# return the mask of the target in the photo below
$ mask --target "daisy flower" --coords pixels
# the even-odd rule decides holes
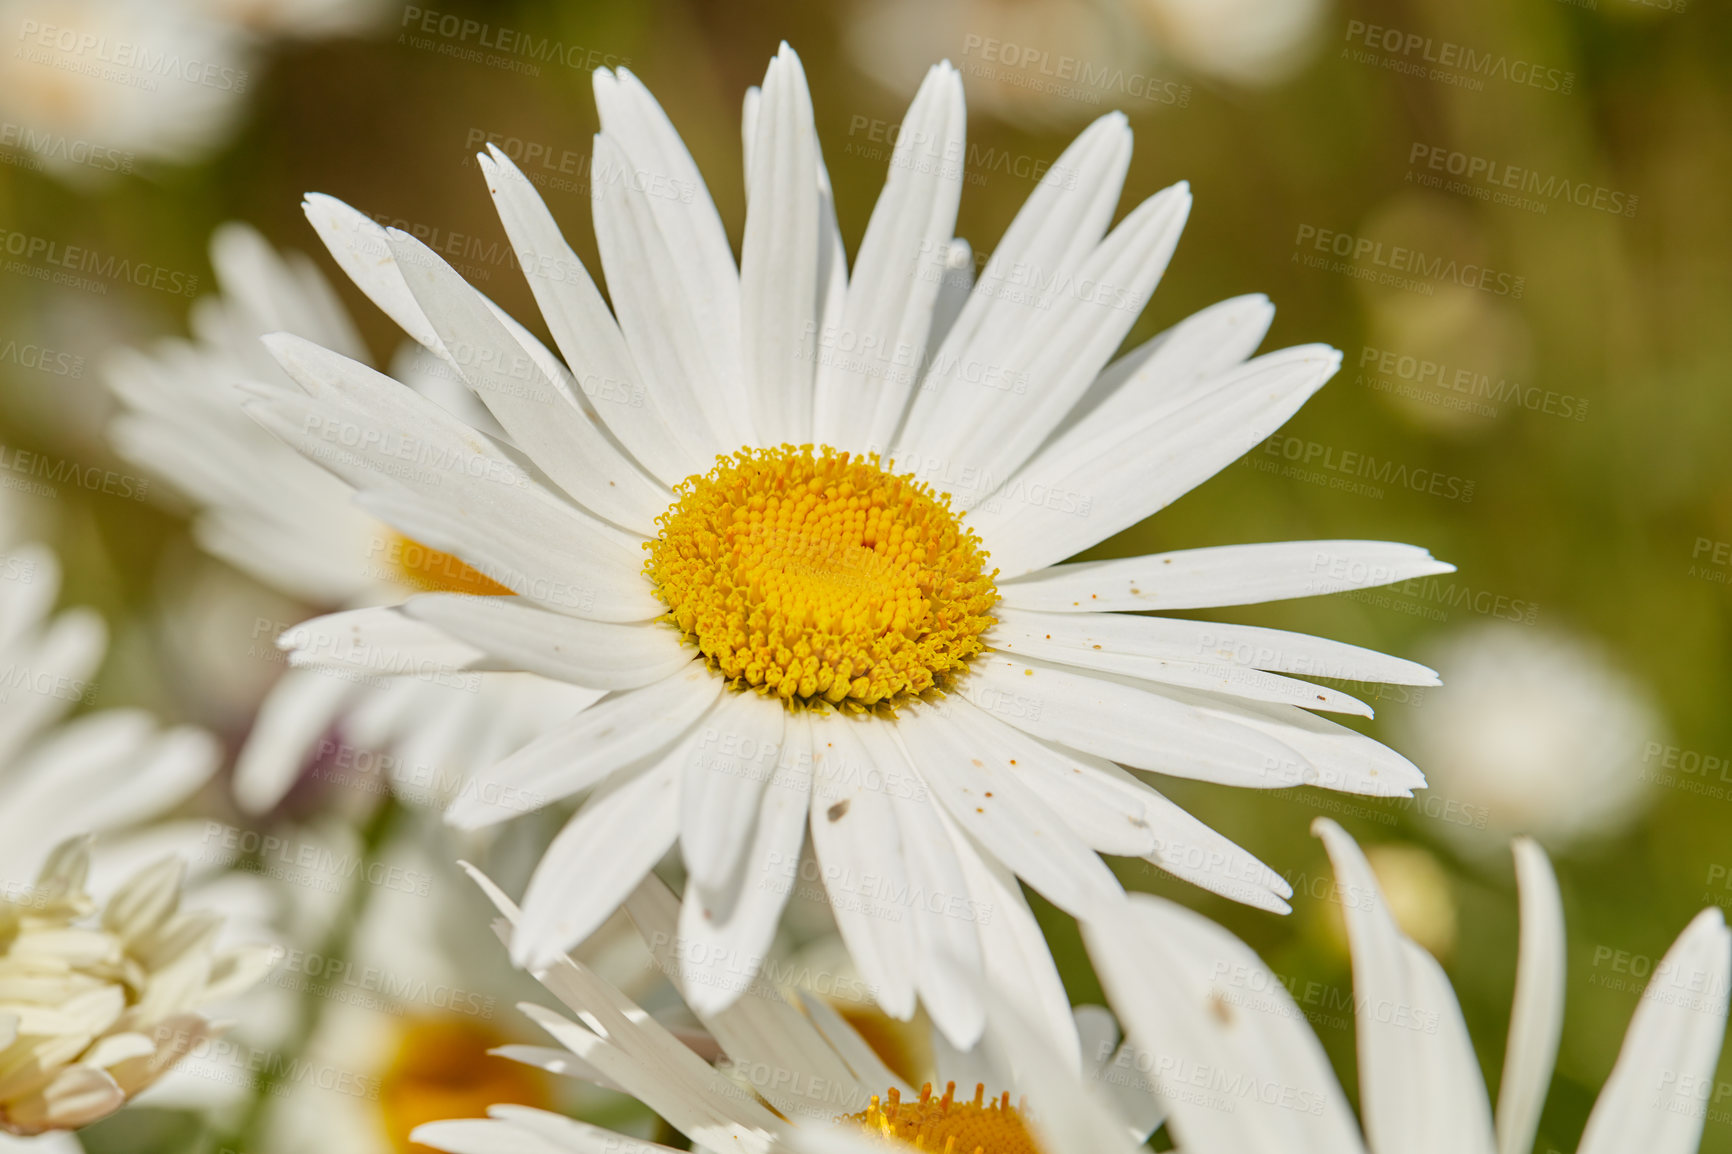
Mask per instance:
[[[1085,129],[1029,199],[967,292],[968,247],[953,238],[965,150],[961,77],[948,63],[933,68],[915,98],[851,272],[846,266],[801,63],[785,45],[744,104],[748,210],[739,264],[693,159],[648,89],[626,70],[594,74],[601,125],[592,162],[595,226],[611,309],[526,178],[496,149],[479,163],[563,361],[417,241],[325,196],[309,196],[305,211],[344,271],[415,339],[456,369],[510,437],[509,446],[342,354],[289,335],[265,341],[297,388],[262,381],[247,408],[259,422],[357,488],[360,507],[417,541],[457,557],[514,596],[429,595],[303,625],[292,642],[311,654],[354,644],[474,668],[528,669],[608,695],[482,775],[501,796],[554,798],[592,791],[530,879],[511,949],[520,965],[546,964],[589,935],[677,841],[687,874],[682,932],[706,945],[684,963],[719,975],[690,987],[707,1009],[726,1006],[768,947],[809,839],[843,937],[889,1012],[905,1019],[922,999],[958,1046],[980,1036],[981,983],[947,978],[991,971],[982,923],[1017,877],[1078,917],[1123,894],[1097,852],[1133,856],[1240,901],[1285,911],[1282,878],[1121,767],[1258,789],[1309,784],[1380,796],[1407,795],[1424,780],[1407,759],[1311,711],[1369,714],[1363,703],[1296,675],[1434,684],[1430,669],[1351,646],[1286,632],[1131,614],[1259,602],[1385,583],[1449,569],[1415,546],[1363,541],[1298,541],[1057,564],[1154,513],[1239,457],[1286,420],[1339,366],[1338,352],[1315,344],[1253,357],[1272,315],[1259,295],[1223,301],[1109,363],[1165,268],[1191,204],[1182,183],[1142,202],[1108,232],[1130,157],[1130,130],[1117,112]],[[484,827],[519,811],[475,793],[447,811],[459,827]],[[984,871],[964,868],[961,847],[981,848]]]
[[[269,953],[261,946],[219,951],[220,917],[179,909],[185,865],[168,857],[139,872],[109,898],[99,916],[85,885],[90,871],[89,838],[74,838],[50,853],[34,886],[7,893],[0,903],[0,984],[6,991],[0,1022],[0,1131],[25,1135],[79,1127],[110,1114],[173,1067],[189,1050],[213,1035],[216,1027],[195,1010],[245,991],[263,974]]]
[[[701,1029],[678,1034],[579,961],[564,955],[534,974],[577,1020],[533,1003],[519,1005],[557,1046],[510,1046],[498,1053],[553,1073],[620,1091],[647,1106],[699,1149],[873,1151],[893,1137],[934,1151],[998,1154],[1127,1154],[1143,1144],[1165,1116],[1129,1049],[1119,1044],[1112,1017],[1099,1007],[1079,1007],[1067,1047],[1054,1048],[1006,1003],[997,1003],[983,1043],[966,1052],[953,1051],[934,1033],[935,1064],[929,1070],[897,1072],[824,998],[759,984],[728,1009],[707,1014],[687,995]],[[487,1118],[440,1120],[415,1129],[412,1140],[454,1154],[530,1149],[546,1154],[626,1148],[649,1154],[673,1149],[542,1110],[495,1105]],[[664,972],[680,985],[672,948],[682,916],[674,894],[653,877],[636,891],[627,908]],[[520,911],[483,876],[475,875],[505,916],[495,927],[506,938]],[[714,1064],[699,1056],[695,1046],[713,1054]]]
[[[1367,860],[1353,840],[1330,820],[1314,823],[1336,868],[1336,897],[1345,912],[1352,955],[1363,1137],[1319,1043],[1282,982],[1240,940],[1190,911],[1147,895],[1131,897],[1129,916],[1088,926],[1090,956],[1171,1112],[1170,1130],[1181,1148],[1265,1154],[1292,1151],[1389,1154],[1522,1154],[1533,1145],[1557,1055],[1564,1009],[1565,933],[1557,881],[1543,850],[1527,839],[1514,843],[1521,909],[1520,945],[1508,1042],[1495,1113],[1489,1101],[1459,1004],[1440,965],[1397,928]],[[1698,1148],[1724,1034],[1732,975],[1732,941],[1719,910],[1711,907],[1695,918],[1656,967],[1577,1148],[1583,1154],[1641,1150],[1662,1154],[1688,1154]]]
[[[1663,742],[1666,726],[1649,690],[1618,665],[1604,646],[1589,638],[1558,630],[1498,622],[1450,634],[1433,647],[1431,655],[1449,684],[1428,696],[1422,707],[1396,717],[1396,734],[1425,760],[1438,794],[1463,803],[1470,820],[1438,823],[1439,830],[1467,850],[1483,853],[1512,834],[1527,834],[1558,851],[1614,835],[1635,822],[1647,807],[1655,777],[1652,747]],[[1568,790],[1569,806],[1556,805],[1560,790]]]
[[[222,754],[209,734],[190,726],[163,727],[141,709],[107,709],[61,720],[92,697],[107,638],[101,619],[87,608],[52,611],[61,585],[58,559],[42,545],[12,543],[14,510],[0,505],[0,990],[0,1147],[77,1152],[82,1146],[67,1132],[26,1140],[6,1135],[81,1125],[111,1111],[148,1086],[155,1104],[206,1104],[211,1096],[180,1077],[179,1061],[210,1032],[195,1008],[221,1012],[263,972],[262,918],[271,902],[256,880],[214,867],[203,852],[208,822],[174,814],[210,780]],[[97,927],[87,923],[98,909],[105,911]]]
[[[226,135],[242,110],[251,80],[248,69],[253,60],[236,29],[211,18],[200,0],[168,0],[141,5],[126,0],[2,0],[0,22],[11,33],[12,49],[0,56],[0,106],[19,127],[13,142],[41,167],[61,177],[86,183],[130,172],[143,160],[186,161],[195,158]]]
[[[364,360],[362,343],[331,288],[313,265],[299,254],[278,254],[255,230],[231,223],[215,232],[210,251],[221,293],[197,301],[191,313],[192,340],[166,340],[150,351],[124,350],[106,366],[106,378],[126,410],[113,421],[109,435],[123,456],[172,484],[195,508],[194,534],[208,552],[304,604],[329,608],[393,603],[422,590],[492,590],[492,584],[454,558],[410,540],[354,507],[351,489],[262,430],[242,413],[234,382],[281,374],[258,340],[265,332],[289,332]],[[332,735],[369,754],[351,760],[407,797],[445,804],[462,791],[469,769],[501,758],[544,729],[600,698],[600,691],[520,673],[449,675],[412,663],[415,676],[385,678],[402,666],[372,667],[363,659],[350,671],[291,669],[270,690],[236,763],[235,794],[243,809],[257,813],[275,806]],[[399,358],[398,375],[485,425],[488,414],[431,356]]]
[[[104,835],[104,843],[138,833],[154,843],[167,827],[158,821],[197,792],[215,772],[221,753],[208,733],[186,726],[164,729],[141,709],[110,709],[89,713],[60,725],[61,718],[95,694],[93,676],[106,648],[106,630],[97,614],[81,607],[53,613],[60,584],[60,566],[53,552],[39,545],[25,544],[0,550],[0,886],[25,886],[57,846],[80,834]],[[112,890],[103,868],[105,855],[99,859],[98,897]]]

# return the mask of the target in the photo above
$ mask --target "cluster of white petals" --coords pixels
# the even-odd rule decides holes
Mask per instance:
[[[243,992],[263,975],[270,955],[264,947],[219,948],[220,915],[180,910],[184,866],[178,859],[166,858],[140,871],[110,897],[100,912],[85,888],[90,867],[89,839],[73,839],[51,853],[34,886],[0,898],[0,1129],[19,1135],[83,1126],[111,1113],[163,1075],[194,1046],[220,1029],[197,1009]]]

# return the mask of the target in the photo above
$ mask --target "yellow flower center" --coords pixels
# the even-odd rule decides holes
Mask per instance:
[[[411,1019],[400,1032],[394,1057],[379,1078],[378,1099],[381,1118],[393,1150],[408,1154],[431,1154],[431,1148],[409,1141],[408,1135],[419,1124],[445,1119],[485,1117],[489,1106],[504,1102],[551,1109],[553,1096],[540,1072],[487,1051],[510,1040],[485,1025],[459,1018],[435,1016]]]
[[[931,1083],[925,1083],[917,1103],[901,1103],[898,1089],[889,1089],[886,1102],[874,1095],[867,1110],[838,1117],[838,1122],[852,1122],[868,1133],[904,1143],[935,1154],[1040,1154],[1018,1108],[1010,1105],[1008,1092],[989,1102],[984,1100],[984,1085],[977,1084],[972,1102],[957,1103],[954,1098],[955,1082],[950,1082],[942,1098],[933,1098]]]
[[[784,445],[777,449],[744,449],[678,486],[676,503],[663,516],[644,571],[670,611],[666,616],[732,686],[779,697],[791,708],[828,705],[850,712],[886,707],[944,684],[978,651],[998,594],[979,539],[949,507],[948,497],[906,475],[888,474],[877,461],[822,447]]]
[[[394,566],[397,579],[415,589],[432,592],[448,592],[482,595],[510,595],[512,590],[494,581],[451,554],[433,549],[405,536],[393,533],[389,541],[389,557]]]

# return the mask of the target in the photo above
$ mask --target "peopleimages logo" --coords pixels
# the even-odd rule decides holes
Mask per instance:
[[[1381,277],[1419,278],[1428,281],[1449,283],[1513,299],[1522,299],[1525,293],[1525,278],[1475,263],[1429,254],[1421,250],[1307,224],[1298,225],[1293,262],[1375,280]],[[1331,256],[1341,259],[1333,266],[1327,259]]]
[[[1398,73],[1418,76],[1474,90],[1483,90],[1485,80],[1494,79],[1564,95],[1573,92],[1575,76],[1573,72],[1541,65],[1499,53],[1483,51],[1451,41],[1357,20],[1348,20],[1343,55],[1356,62],[1376,65]]]
[[[26,45],[16,54],[34,63],[122,83],[148,91],[155,91],[157,79],[170,78],[223,91],[245,93],[250,75],[246,70],[184,56],[177,50],[101,36],[67,27],[27,19],[21,22],[18,39]]]
[[[1497,417],[1500,405],[1512,405],[1528,410],[1579,422],[1585,420],[1589,409],[1589,399],[1527,385],[1503,377],[1493,378],[1490,374],[1373,346],[1363,346],[1358,361],[1357,383],[1384,391],[1439,403],[1434,397],[1449,396],[1447,407]]]
[[[99,171],[132,173],[135,154],[48,130],[4,120],[0,122],[0,146],[21,151],[15,154],[17,163],[24,167],[40,168],[42,161],[55,161],[89,167]]]
[[[1408,181],[1477,199],[1545,214],[1557,202],[1620,216],[1635,217],[1639,201],[1639,197],[1589,182],[1542,174],[1537,170],[1417,141],[1410,148]],[[1444,176],[1461,179],[1445,182]]]

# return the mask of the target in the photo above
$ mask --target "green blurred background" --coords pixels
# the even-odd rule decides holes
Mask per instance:
[[[1141,0],[961,0],[927,3],[437,3],[383,7],[358,35],[264,41],[235,129],[182,163],[141,158],[130,175],[65,177],[18,161],[0,168],[0,223],[8,230],[150,262],[211,284],[205,244],[220,221],[248,220],[277,244],[319,255],[382,363],[400,334],[336,273],[298,212],[303,191],[329,191],[381,219],[458,245],[458,269],[545,337],[471,156],[489,138],[519,157],[589,267],[598,268],[584,190],[595,112],[582,59],[630,66],[659,97],[695,154],[737,246],[742,224],[739,101],[784,37],[805,59],[844,237],[852,254],[883,179],[891,134],[924,67],[947,55],[964,69],[971,152],[958,232],[986,254],[1048,163],[1093,116],[1122,107],[1137,135],[1123,209],[1178,179],[1190,180],[1197,201],[1183,242],[1133,342],[1222,297],[1260,290],[1279,307],[1267,347],[1324,340],[1347,354],[1342,373],[1270,443],[1158,517],[1100,546],[1091,556],[1263,540],[1342,537],[1414,541],[1460,567],[1450,579],[1382,597],[1313,598],[1230,612],[1230,620],[1298,629],[1423,659],[1430,646],[1491,623],[1587,638],[1659,707],[1629,775],[1732,755],[1726,573],[1732,569],[1732,388],[1732,215],[1724,181],[1732,177],[1731,13],[1719,4],[1615,0],[1235,6],[1208,17]],[[1350,974],[1323,888],[1328,868],[1308,822],[1328,812],[1368,844],[1404,843],[1415,907],[1443,953],[1492,1084],[1500,1067],[1514,972],[1516,909],[1508,855],[1466,849],[1440,810],[1313,794],[1275,797],[1171,782],[1174,798],[1288,875],[1300,890],[1288,919],[1241,909],[1137,867],[1120,870],[1127,882],[1190,902],[1242,935],[1298,990],[1346,991]],[[1621,982],[1635,958],[1657,958],[1697,908],[1732,901],[1732,769],[1645,780],[1621,829],[1554,845],[1570,930],[1568,1027],[1538,1149],[1571,1149],[1639,997]],[[189,640],[211,587],[175,509],[75,484],[27,491],[8,479],[8,505],[66,561],[65,603],[97,606],[116,631],[97,701],[142,704],[240,736],[247,696],[213,695]],[[109,282],[100,293],[46,285],[9,262],[0,276],[0,340],[32,340],[79,358],[76,372],[43,371],[0,356],[0,443],[14,472],[20,451],[132,472],[103,445],[105,351],[184,332],[189,296]],[[461,57],[472,41],[423,31],[423,9],[552,37],[584,51],[522,71]],[[1380,286],[1378,258],[1317,252],[1327,232],[1497,270],[1489,291],[1443,274]],[[1353,1086],[1351,1014],[1333,993],[1305,1003],[1348,1086]],[[1046,922],[1077,1000],[1099,998],[1073,926],[1048,909]],[[1401,726],[1436,700],[1425,690],[1388,692],[1369,731],[1400,743]],[[1449,170],[1472,161],[1528,181],[1527,203],[1498,203],[1488,180]],[[1295,26],[1267,60],[1242,51],[1276,17]],[[1466,408],[1452,381],[1483,379],[1503,394]],[[1580,800],[1569,772],[1552,783],[1546,804],[1566,813]],[[1710,1115],[1703,1150],[1732,1150],[1729,1116]],[[1484,71],[1438,62],[1446,43],[1491,62]],[[1394,465],[1370,477],[1348,452]]]

